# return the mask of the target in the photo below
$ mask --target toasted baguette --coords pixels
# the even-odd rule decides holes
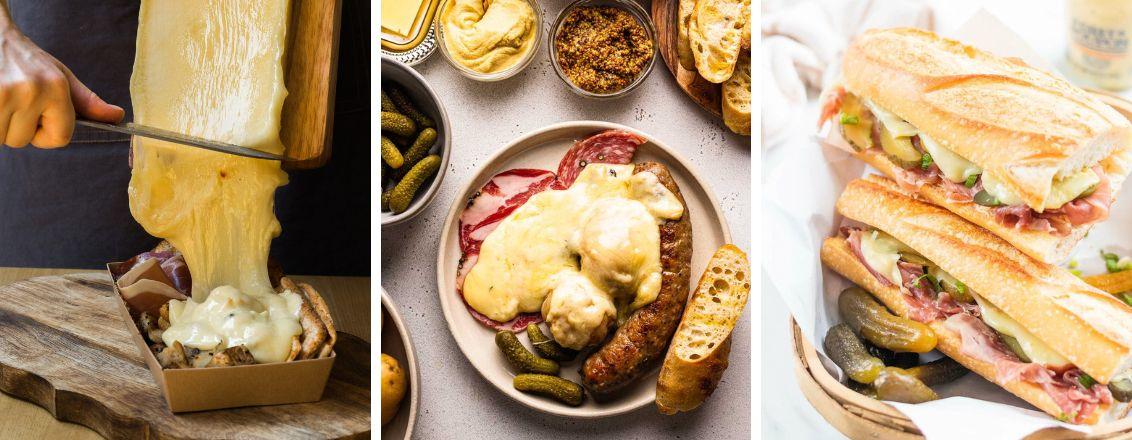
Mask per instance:
[[[752,92],[751,73],[751,65],[749,56],[745,53],[740,56],[733,74],[722,86],[723,101],[722,106],[723,119],[728,128],[737,134],[750,135],[751,131],[751,96]]]
[[[695,59],[691,49],[689,38],[689,29],[691,16],[696,6],[697,0],[678,0],[677,23],[677,52],[680,65],[685,69],[691,71],[696,71]]]
[[[836,204],[837,211],[849,218],[877,228],[899,240],[968,286],[1050,347],[1101,383],[1108,383],[1113,376],[1132,366],[1132,308],[1112,296],[1089,285],[1063,268],[1043,263],[1024,254],[992,234],[935,205],[916,200],[902,192],[893,180],[874,175],[850,182]]]
[[[962,342],[959,334],[946,328],[943,321],[935,321],[928,324],[937,336],[937,349],[972,371],[1054,417],[1064,417],[1055,401],[1038,385],[1020,381],[1000,382],[996,380],[995,368],[992,364],[964,355],[960,349]],[[823,263],[846,278],[870,292],[896,314],[903,317],[908,317],[909,311],[902,292],[895,286],[886,286],[876,279],[853,253],[845,239],[839,237],[827,238],[822,246],[820,255]],[[1083,423],[1094,424],[1101,420],[1106,414],[1114,410],[1110,405],[1102,405]]]
[[[716,251],[703,275],[684,312],[683,317],[670,345],[658,378],[656,394],[656,403],[661,413],[668,414],[695,409],[713,392],[728,365],[732,332],[747,302],[750,288],[749,265],[746,255],[736,246],[728,244]]]
[[[750,0],[698,0],[689,20],[689,41],[697,70],[702,77],[711,83],[722,83],[731,77],[740,52],[743,25],[749,18]]]
[[[1062,177],[1099,162],[1121,150],[1126,157],[1132,138],[1132,124],[1119,113],[1088,93],[1049,73],[1032,68],[1017,60],[999,57],[953,40],[944,39],[931,32],[910,28],[868,31],[856,38],[846,50],[842,66],[843,81],[847,90],[897,115],[960,156],[974,163],[999,180],[1033,209],[1042,211],[1055,177]],[[1116,164],[1119,181],[1114,180],[1113,187],[1117,189],[1129,170],[1126,163]]]

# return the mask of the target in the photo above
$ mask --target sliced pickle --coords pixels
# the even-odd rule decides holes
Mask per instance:
[[[1112,394],[1114,399],[1120,402],[1128,402],[1132,401],[1132,377],[1123,377],[1118,375],[1118,377],[1113,379],[1107,386]]]
[[[937,266],[929,266],[928,273],[937,279],[944,291],[948,292],[953,299],[959,302],[970,303],[976,302],[970,293],[968,287],[960,282],[948,273]]]
[[[973,198],[974,202],[979,205],[989,207],[995,207],[1000,205],[1001,203],[998,198],[997,198],[985,189],[976,193]]]
[[[1019,342],[1013,337],[1005,334],[999,333],[999,335],[1002,339],[1006,346],[1024,362],[1028,363],[1032,361],[1026,354]]]
[[[920,166],[923,155],[913,147],[911,137],[896,137],[884,127],[880,125],[879,135],[880,143],[887,156],[902,168],[910,168]]]
[[[858,98],[851,94],[846,93],[842,103],[841,111],[836,122],[838,122],[843,136],[858,151],[864,150],[873,147],[871,134],[873,129],[874,120],[872,116],[866,109]],[[852,124],[850,121],[856,121]]]
[[[931,266],[932,264],[929,260],[917,254],[906,252],[901,252],[901,259],[909,263],[910,263],[922,266]]]

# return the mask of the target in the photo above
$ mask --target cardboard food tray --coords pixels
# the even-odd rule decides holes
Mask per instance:
[[[333,352],[326,358],[273,363],[223,367],[176,369],[163,369],[138,329],[118,288],[116,274],[125,262],[107,263],[107,271],[112,280],[117,308],[122,319],[148,367],[162,391],[170,410],[175,413],[253,406],[312,402],[320,400],[329,377],[336,356]]]

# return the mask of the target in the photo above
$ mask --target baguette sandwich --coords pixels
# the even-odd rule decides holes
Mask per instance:
[[[1091,226],[1107,218],[1109,209],[1132,166],[1132,128],[1125,117],[1093,96],[1058,77],[1033,68],[1017,60],[999,57],[925,31],[905,28],[868,31],[854,40],[844,53],[840,80],[824,92],[821,125],[829,124],[836,144],[849,147],[856,156],[928,200],[986,229],[1044,263],[1062,262]]]
[[[978,374],[1060,420],[1083,424],[1093,424],[1123,417],[1128,410],[1126,390],[1132,362],[1132,307],[1089,285],[1066,270],[1029,257],[996,236],[942,208],[910,197],[892,180],[874,175],[850,182],[836,204],[838,212],[864,226],[842,228],[839,235],[825,240],[820,253],[824,264],[870,292],[896,314],[927,324],[938,336],[937,349]]]

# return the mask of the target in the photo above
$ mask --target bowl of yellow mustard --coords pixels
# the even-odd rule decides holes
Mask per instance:
[[[436,22],[439,47],[449,63],[465,76],[480,81],[498,81],[511,77],[528,66],[533,59],[542,38],[541,9],[536,0],[441,0]]]

